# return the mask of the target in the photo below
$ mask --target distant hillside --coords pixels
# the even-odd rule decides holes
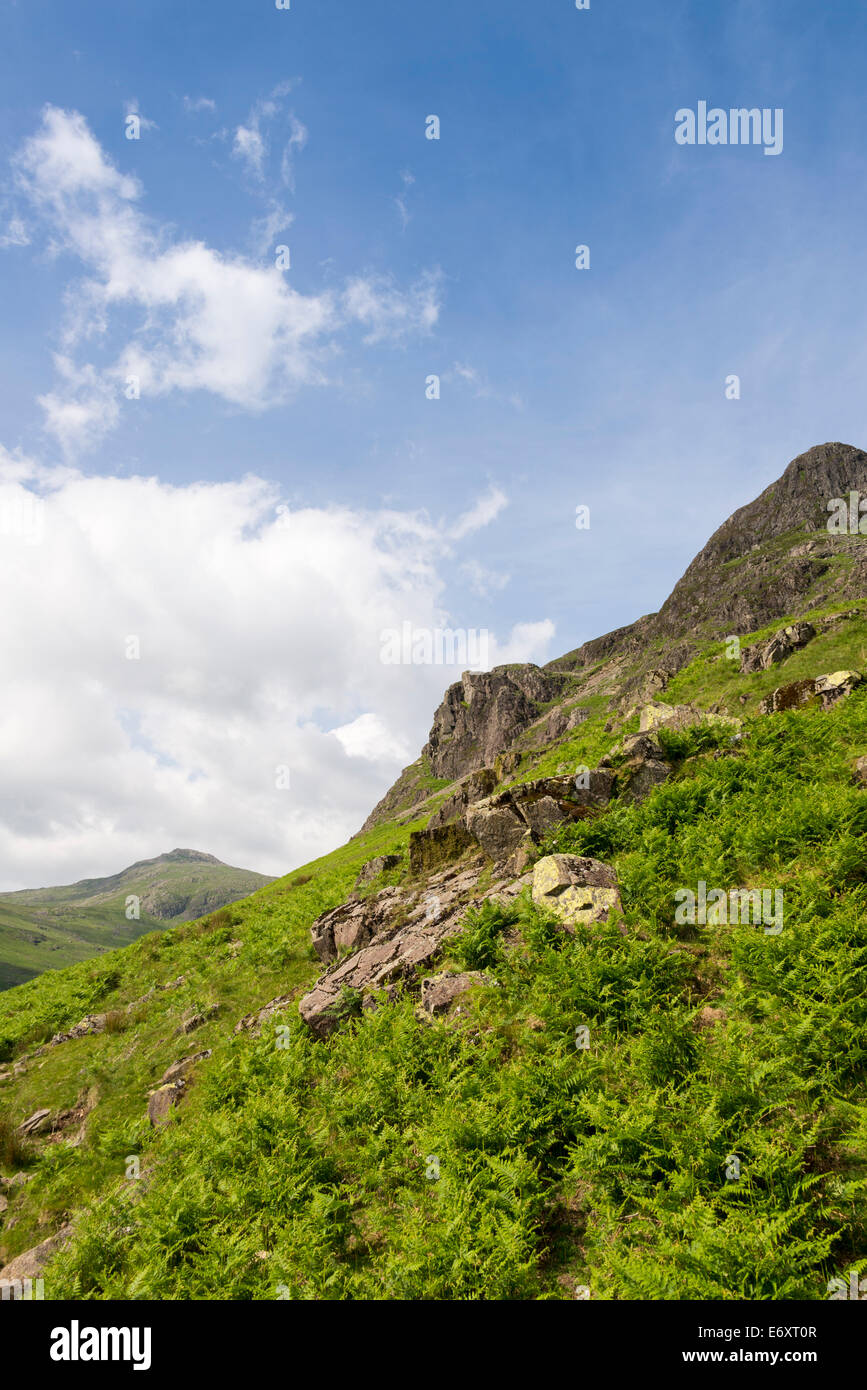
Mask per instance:
[[[83,880],[70,885],[0,894],[0,990],[20,984],[47,969],[58,969],[124,945],[168,923],[194,919],[248,895],[272,881],[267,876],[226,865],[213,856],[193,850],[177,849],[153,859],[141,861],[110,877]],[[136,905],[127,900],[138,898],[138,917],[132,916]]]

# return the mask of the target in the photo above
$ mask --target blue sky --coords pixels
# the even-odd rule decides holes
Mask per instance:
[[[252,474],[294,513],[398,514],[451,537],[436,555],[405,557],[407,573],[431,566],[438,610],[454,624],[495,630],[502,654],[545,660],[657,607],[716,525],[775,478],[794,455],[827,438],[864,443],[867,110],[862,99],[867,13],[861,3],[593,0],[587,12],[564,0],[446,0],[430,7],[391,0],[296,0],[283,12],[269,0],[1,3],[0,152],[6,173],[0,207],[0,446],[31,466],[30,486],[57,491],[68,477],[103,480],[102,508],[136,477],[153,478],[176,499],[198,485],[233,487]],[[276,244],[291,246],[291,313],[322,317],[286,371],[276,343],[256,362],[258,325],[246,323],[249,288],[229,285],[228,267],[271,272]],[[784,108],[784,152],[772,159],[755,147],[679,147],[674,138],[676,109],[709,105]],[[395,713],[362,694],[315,692],[301,717],[321,730],[372,713],[413,757],[428,728],[441,671]],[[204,364],[188,352],[191,323],[160,291],[172,249],[186,248],[189,294],[201,294],[247,365],[232,378],[232,342]],[[67,137],[78,131],[77,151],[100,150],[99,210],[82,184],[55,197]],[[357,808],[387,783],[401,757],[395,749],[359,787]],[[132,359],[146,362],[142,398],[128,402],[118,387]],[[120,251],[105,252],[109,236],[129,240],[121,275],[156,283],[117,291]],[[108,832],[81,871],[121,851]],[[135,744],[166,764],[153,728]],[[85,401],[90,425],[78,433],[68,407]],[[127,112],[142,116],[141,139],[124,138]],[[575,269],[576,244],[591,246],[590,270]],[[590,530],[575,530],[576,505],[591,506]],[[725,399],[728,374],[741,376],[741,399]],[[441,140],[425,140],[425,118],[440,117]],[[441,376],[441,399],[426,399],[425,379]],[[50,175],[45,107],[55,110]],[[515,624],[532,625],[533,641],[513,641]],[[130,564],[147,574],[146,548]],[[202,539],[189,533],[190,565]]]

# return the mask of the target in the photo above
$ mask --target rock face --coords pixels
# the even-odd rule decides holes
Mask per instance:
[[[428,758],[434,776],[456,779],[468,772],[492,765],[498,754],[509,748],[514,739],[537,718],[540,705],[557,697],[563,689],[563,676],[544,672],[534,665],[500,666],[489,672],[467,673],[448,689],[438,710],[423,755]]]
[[[563,821],[586,818],[605,807],[614,795],[616,775],[611,768],[597,768],[576,778],[567,776],[539,779],[507,788],[468,807],[463,816],[466,827],[490,859],[496,863],[505,861],[527,842],[535,844]]]
[[[401,900],[400,890],[395,887],[387,887],[366,900],[350,899],[336,908],[321,914],[311,926],[312,944],[319,959],[325,964],[335,961],[341,954],[359,949],[368,943],[389,924],[394,910]]]
[[[759,704],[759,714],[770,714],[800,707],[815,699],[819,701],[824,709],[828,709],[862,683],[864,679],[858,671],[843,670],[791,683],[776,689]]]
[[[801,649],[816,636],[816,630],[810,623],[804,622],[780,629],[766,642],[745,648],[741,653],[740,668],[742,673],[751,673],[768,669],[773,665],[783,661],[796,650]]]
[[[413,986],[420,969],[433,963],[446,938],[459,930],[460,919],[479,876],[481,861],[460,870],[449,868],[429,877],[425,893],[405,894],[402,908],[395,922],[377,934],[372,941],[326,971],[300,1002],[299,1009],[302,1018],[317,1036],[325,1039],[339,1026],[343,1010],[351,999],[358,1005],[372,1004],[372,991],[392,990],[401,983]]]
[[[445,825],[414,832],[410,836],[409,849],[410,871],[413,876],[418,876],[436,869],[445,864],[458,859],[474,846],[473,838],[462,823]]]
[[[466,807],[491,794],[495,789],[499,780],[495,770],[488,768],[482,768],[470,774],[461,781],[452,795],[445,799],[431,817],[427,829],[435,829],[459,818]]]
[[[623,911],[616,874],[612,867],[594,859],[570,855],[555,854],[544,858],[537,863],[533,872],[532,898],[535,903],[550,910],[569,928],[606,922],[611,910]]]

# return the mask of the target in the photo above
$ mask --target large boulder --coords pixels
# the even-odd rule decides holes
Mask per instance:
[[[816,694],[821,700],[823,708],[828,709],[840,699],[848,695],[863,682],[863,677],[859,672],[851,670],[842,670],[825,675],[821,675],[816,678],[815,687]]]
[[[496,863],[509,857],[518,847],[527,832],[527,824],[509,801],[496,798],[489,798],[469,808],[464,817],[466,827],[488,857]]]
[[[816,683],[814,679],[808,678],[779,687],[761,701],[759,708],[759,714],[769,714],[798,708],[814,700],[816,693]]]
[[[536,904],[551,911],[571,930],[578,925],[590,925],[606,922],[612,910],[620,912],[622,908],[616,873],[612,867],[594,859],[572,855],[556,854],[540,859],[533,871],[532,899]]]
[[[671,776],[672,767],[665,759],[662,747],[653,732],[647,731],[626,737],[620,745],[600,760],[600,767],[610,766],[615,755],[623,755],[623,761],[619,770],[618,783],[623,799],[628,802],[638,802],[643,800],[659,785],[663,783]]]

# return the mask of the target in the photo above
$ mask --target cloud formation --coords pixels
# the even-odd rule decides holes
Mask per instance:
[[[0,609],[0,643],[10,659],[0,724],[4,779],[0,794],[0,887],[10,889],[108,872],[182,844],[264,872],[283,873],[341,843],[354,832],[403,765],[417,756],[442,692],[461,670],[442,666],[393,666],[381,661],[383,629],[482,626],[473,602],[446,612],[443,593],[455,559],[454,529],[421,513],[285,507],[275,486],[251,475],[235,482],[171,486],[156,478],[87,476],[74,468],[52,469],[0,449],[0,587],[17,598]],[[489,662],[547,659],[554,626],[548,621],[518,624],[504,639],[489,636]],[[465,512],[480,522],[495,506],[490,497]],[[289,769],[288,790],[278,787],[278,769]]]
[[[85,268],[85,278],[69,290],[62,353],[57,354],[58,385],[41,398],[46,426],[69,458],[94,445],[117,424],[124,397],[160,397],[172,392],[206,391],[236,407],[257,411],[283,401],[299,387],[325,384],[340,335],[358,324],[368,345],[431,331],[439,316],[439,276],[430,272],[405,291],[386,275],[356,275],[342,291],[300,294],[278,266],[223,253],[201,241],[174,240],[169,230],[155,225],[141,210],[142,189],[138,180],[116,169],[80,114],[47,106],[38,132],[24,144],[15,161],[17,185],[39,220],[54,254],[72,254]],[[112,328],[120,338],[113,360],[102,366],[76,358],[83,344],[96,341],[107,350]],[[242,126],[245,157],[257,162],[256,124]],[[306,134],[296,122],[286,150],[302,147]],[[137,326],[129,331],[130,312],[139,314]]]

